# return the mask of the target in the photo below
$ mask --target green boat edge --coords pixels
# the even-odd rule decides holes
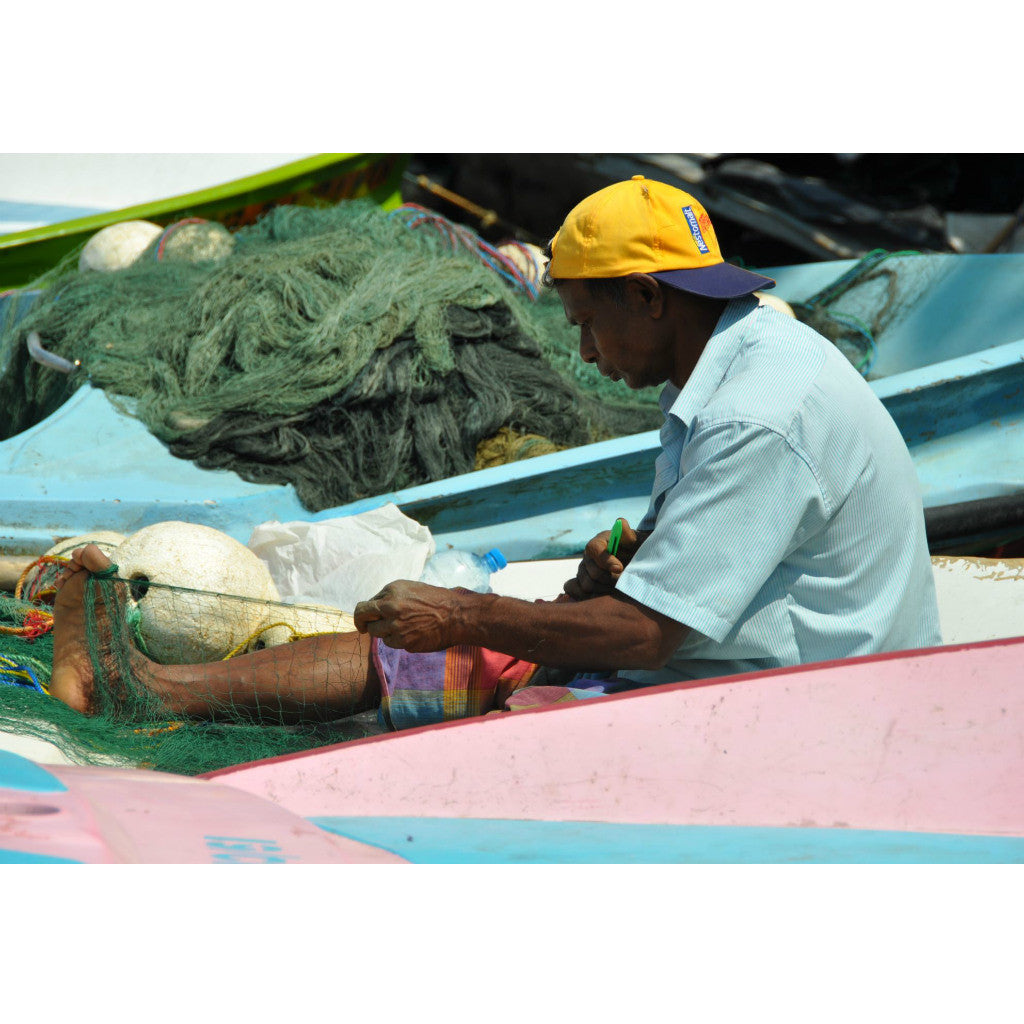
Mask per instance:
[[[33,284],[103,227],[129,220],[149,220],[164,227],[187,216],[219,221],[231,230],[250,224],[275,205],[288,203],[302,205],[366,197],[388,210],[401,204],[400,187],[409,156],[401,154],[318,154],[255,174],[189,193],[0,236],[0,293]]]

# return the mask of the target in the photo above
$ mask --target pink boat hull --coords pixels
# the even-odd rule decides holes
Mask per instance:
[[[409,731],[213,772],[207,778],[267,799],[303,816],[405,816],[658,824],[886,830],[1007,836],[1024,836],[1024,637],[810,665],[696,684],[673,684],[635,693]]]
[[[0,750],[0,860],[171,863],[392,863],[407,860],[646,860],[1019,861],[1024,858],[1024,688],[1021,684],[1024,637],[826,663],[694,684],[676,684],[634,693],[420,729],[222,770],[198,779],[113,767],[43,766]]]

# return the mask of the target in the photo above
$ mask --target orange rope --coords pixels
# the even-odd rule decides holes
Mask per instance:
[[[53,614],[41,609],[33,609],[25,614],[22,626],[18,627],[10,626],[0,626],[0,634],[20,636],[28,639],[35,639],[50,631],[53,627]]]
[[[21,599],[24,585],[28,577],[34,568],[43,566],[45,564],[50,563],[64,565],[69,563],[70,559],[58,556],[43,555],[28,565],[23,571],[19,577],[15,589],[15,598]],[[47,591],[44,593],[49,593],[52,591]],[[37,597],[42,595],[34,595]]]

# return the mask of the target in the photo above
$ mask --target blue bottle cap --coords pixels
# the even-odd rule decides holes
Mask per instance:
[[[487,552],[483,560],[490,566],[492,572],[503,569],[507,566],[507,561],[499,549],[495,548]]]

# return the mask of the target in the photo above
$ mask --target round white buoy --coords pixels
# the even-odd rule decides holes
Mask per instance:
[[[130,581],[129,607],[138,611],[140,635],[149,655],[159,662],[192,664],[222,659],[260,627],[266,614],[266,601],[279,601],[278,591],[265,564],[247,547],[221,531],[201,525],[173,521],[154,524],[132,534],[109,556],[117,563],[119,576]]]
[[[126,535],[115,531],[96,531],[66,539],[59,542],[46,552],[47,556],[69,557],[74,550],[91,543],[97,545],[107,556],[126,539]]]
[[[299,605],[291,606],[281,604],[270,609],[265,621],[265,629],[251,646],[252,649],[278,646],[289,642],[296,636],[326,633],[356,633],[353,617],[342,610],[324,605]]]
[[[527,281],[535,285],[540,285],[547,260],[542,251],[539,247],[530,243],[520,242],[507,242],[497,246],[497,251],[508,258],[520,271]]]
[[[60,541],[44,553],[44,557],[69,558],[74,550],[91,543],[97,545],[108,557],[126,539],[124,534],[113,531],[95,531]],[[31,567],[22,583],[22,595],[33,595],[41,589],[45,590],[52,587],[62,569],[58,564],[45,562]]]
[[[221,224],[196,218],[192,218],[171,224],[151,246],[159,260],[201,262],[222,259],[232,252],[235,242],[233,235]]]
[[[770,306],[791,317],[796,318],[792,307],[782,299],[769,293],[753,292],[754,296],[758,299],[759,304]]]
[[[125,221],[105,228],[96,233],[86,244],[79,257],[79,269],[106,272],[123,269],[135,263],[153,241],[163,230],[159,225],[146,221]]]

